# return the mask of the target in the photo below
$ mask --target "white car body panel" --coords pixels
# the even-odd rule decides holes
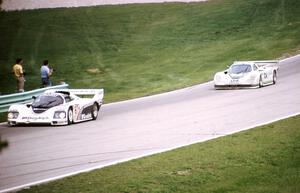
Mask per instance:
[[[80,122],[93,119],[92,112],[92,108],[95,103],[99,110],[103,102],[104,90],[102,89],[61,89],[59,90],[48,90],[44,92],[41,96],[51,96],[60,97],[63,99],[63,103],[53,107],[49,108],[46,110],[44,109],[39,112],[39,108],[33,108],[31,103],[25,104],[17,104],[11,105],[8,111],[8,123],[11,125],[24,124],[40,124],[63,125],[68,125],[68,110],[71,109],[73,117],[72,122]],[[54,117],[55,112],[60,113],[65,113],[65,117],[62,118],[58,117]],[[93,97],[87,98],[78,97],[82,95],[86,96],[93,95]],[[9,116],[16,112],[18,113],[18,117],[13,117]]]
[[[235,88],[247,87],[250,88],[256,88],[276,83],[277,79],[277,75],[279,67],[278,65],[278,61],[237,61],[232,64],[227,70],[220,72],[216,73],[214,77],[214,84],[216,89]],[[233,73],[231,69],[237,66],[242,66],[240,65],[250,66],[247,71],[239,73]]]

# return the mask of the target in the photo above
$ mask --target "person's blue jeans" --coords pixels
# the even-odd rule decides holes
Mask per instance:
[[[49,78],[42,78],[42,84],[44,87],[51,86],[51,82]]]

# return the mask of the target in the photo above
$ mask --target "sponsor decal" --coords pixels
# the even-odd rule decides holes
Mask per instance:
[[[37,117],[22,117],[22,120],[35,120],[33,121],[38,120],[47,120],[50,118],[48,117],[44,117],[41,116]]]
[[[237,79],[231,79],[231,84],[235,85],[239,83],[239,80]]]

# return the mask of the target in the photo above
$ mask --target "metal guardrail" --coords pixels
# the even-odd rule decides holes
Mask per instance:
[[[10,105],[18,103],[20,104],[30,102],[32,101],[32,97],[40,94],[47,90],[54,89],[63,89],[68,88],[69,85],[67,84],[63,84],[61,85],[60,85],[48,87],[33,90],[20,93],[16,93],[7,95],[4,95],[0,96],[0,113],[5,112],[7,111]]]

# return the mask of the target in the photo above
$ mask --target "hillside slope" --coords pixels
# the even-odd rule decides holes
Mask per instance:
[[[300,46],[300,1],[296,0],[212,0],[204,3],[196,3],[182,4],[178,3],[111,6],[104,6],[87,8],[49,9],[17,12],[0,12],[0,36],[1,40],[0,49],[0,93],[9,93],[15,91],[15,81],[11,73],[11,69],[16,57],[22,57],[25,62],[27,90],[40,87],[39,69],[43,59],[49,59],[50,65],[56,69],[53,78],[53,83],[64,81],[70,84],[72,88],[95,88],[104,87],[106,91],[106,101],[108,102],[137,97],[184,87],[210,80],[215,72],[223,69],[234,60],[274,59],[287,52],[295,51]]]

